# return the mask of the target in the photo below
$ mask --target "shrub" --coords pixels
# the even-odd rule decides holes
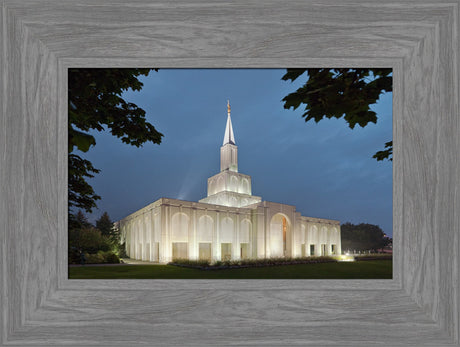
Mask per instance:
[[[105,262],[108,263],[120,263],[120,259],[119,258],[115,253],[111,252],[105,257]]]
[[[367,254],[363,255],[356,255],[354,256],[356,261],[373,260],[392,260],[393,258],[391,254]]]
[[[193,260],[178,258],[176,258],[172,260],[171,264],[185,265],[189,266],[204,267],[208,267],[210,264],[209,260]]]
[[[295,257],[297,258],[287,257],[264,258],[258,259],[252,259],[232,260],[216,261],[211,264],[206,260],[173,259],[173,261],[169,264],[195,267],[215,269],[233,267],[246,267],[269,266],[279,265],[300,264],[334,262],[338,260],[328,256],[321,256],[319,257]]]
[[[112,251],[100,251],[96,253],[101,256],[102,256],[104,264],[105,263],[119,263],[120,261],[118,256]]]
[[[91,254],[85,253],[85,259],[86,259],[85,263],[90,264],[97,264],[104,263],[104,258],[102,254]]]
[[[116,247],[116,248],[118,252],[118,256],[121,258],[128,258],[128,256],[126,252],[126,244],[125,242],[121,244],[117,242]]]
[[[114,252],[110,251],[100,251],[96,253],[85,253],[85,263],[90,264],[115,263],[119,263],[120,262],[119,258]]]
[[[111,250],[113,246],[112,242],[109,237],[103,236],[99,230],[90,226],[85,228],[69,230],[69,247],[72,248],[73,247],[80,250],[80,249],[89,254],[95,253],[100,250],[105,251]]]
[[[68,252],[68,263],[71,264],[80,264],[81,260],[81,258],[79,250],[74,247],[69,247]]]

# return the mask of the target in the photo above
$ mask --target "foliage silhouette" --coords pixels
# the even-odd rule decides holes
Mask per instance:
[[[357,125],[364,127],[370,123],[377,123],[377,115],[369,106],[375,104],[382,93],[392,92],[392,69],[388,68],[311,68],[309,69],[289,69],[281,79],[293,81],[305,74],[309,77],[303,86],[283,98],[285,109],[295,109],[305,104],[302,116],[306,122],[312,120],[318,122],[325,118],[344,118],[351,130]],[[385,144],[385,149],[374,154],[373,158],[380,160],[392,160],[392,140]]]

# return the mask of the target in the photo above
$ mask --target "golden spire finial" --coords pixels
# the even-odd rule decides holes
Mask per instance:
[[[229,116],[230,116],[231,108],[230,107],[229,100],[227,100],[227,111]]]

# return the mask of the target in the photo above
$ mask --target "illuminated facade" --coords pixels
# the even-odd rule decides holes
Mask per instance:
[[[115,223],[126,246],[127,253],[131,258],[155,262],[166,263],[176,258],[207,259],[211,261],[246,258],[289,257],[332,255],[341,254],[340,221],[301,216],[296,210],[295,206],[265,201],[259,197],[252,195],[251,177],[238,172],[237,148],[234,137],[230,113],[230,108],[228,104],[228,114],[223,144],[221,148],[221,159],[220,172],[208,179],[207,197],[195,202],[165,198],[160,199]]]

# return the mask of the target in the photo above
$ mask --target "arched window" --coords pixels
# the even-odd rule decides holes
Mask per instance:
[[[226,217],[222,219],[221,224],[220,235],[219,233],[221,243],[232,243],[233,241],[234,224],[232,219],[230,217]]]
[[[251,221],[248,219],[243,219],[240,223],[239,239],[240,243],[249,243],[250,241],[250,237],[251,233],[252,225]]]
[[[244,178],[243,178],[241,182],[241,190],[240,192],[244,194],[250,194],[249,183],[248,179]]]
[[[189,217],[184,213],[178,212],[173,215],[171,225],[171,234],[172,242],[186,242],[188,241],[189,219]]]
[[[233,176],[231,176],[230,181],[230,189],[228,190],[235,192],[239,191],[238,190],[238,181],[237,177]]]
[[[213,219],[209,216],[205,215],[200,217],[198,223],[197,238],[197,242],[212,242],[213,236],[214,227],[214,223]]]

